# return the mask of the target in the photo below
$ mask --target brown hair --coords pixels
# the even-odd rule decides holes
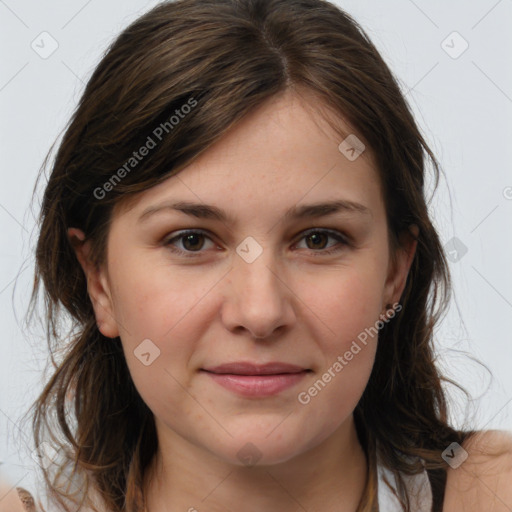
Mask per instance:
[[[429,218],[424,187],[428,162],[437,188],[440,170],[420,131],[393,75],[365,33],[351,17],[325,0],[179,0],[161,3],[125,29],[112,44],[91,77],[61,141],[44,193],[36,255],[36,273],[31,303],[34,307],[43,282],[50,351],[61,356],[54,362],[54,372],[34,407],[33,423],[36,446],[45,440],[60,451],[59,468],[70,475],[83,495],[59,484],[60,476],[49,468],[43,472],[51,494],[66,510],[75,510],[92,483],[110,512],[142,510],[144,475],[158,447],[153,416],[133,385],[118,338],[109,340],[98,331],[85,277],[66,234],[69,227],[81,228],[92,245],[95,263],[103,262],[109,225],[114,206],[178,173],[256,106],[289,88],[310,93],[332,111],[347,120],[375,156],[383,189],[392,248],[399,247],[399,235],[413,224],[419,227],[418,245],[401,301],[403,311],[379,332],[379,342],[373,372],[354,414],[359,436],[371,466],[359,512],[372,510],[376,502],[376,459],[396,474],[405,512],[410,508],[401,474],[414,474],[426,468],[433,488],[435,512],[442,509],[447,466],[440,454],[452,442],[462,443],[471,433],[456,430],[449,425],[442,377],[434,363],[433,328],[446,308],[451,290],[448,268],[439,237]],[[134,151],[155,135],[158,126],[162,136],[148,156],[127,166]],[[74,329],[66,334],[59,321],[71,314]],[[343,136],[340,127],[331,119],[332,126]]]

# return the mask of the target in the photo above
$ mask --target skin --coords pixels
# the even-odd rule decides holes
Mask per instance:
[[[100,330],[107,337],[120,336],[134,383],[155,416],[160,448],[147,480],[148,510],[155,512],[176,510],[199,511],[260,510],[354,512],[365,485],[366,460],[356,437],[352,413],[366,385],[374,359],[376,340],[372,340],[306,406],[298,402],[297,396],[325,373],[363,330],[373,325],[387,304],[399,301],[416,247],[412,238],[404,237],[394,266],[391,262],[386,218],[378,179],[370,150],[351,163],[338,150],[339,139],[316,114],[320,106],[311,99],[309,104],[288,93],[254,111],[184,171],[160,185],[139,195],[134,204],[116,209],[109,236],[107,261],[97,269],[88,260],[90,247],[81,231],[72,227],[68,234],[88,279],[88,288]],[[512,436],[505,432],[482,432],[463,446],[470,456],[459,469],[449,470],[443,512],[512,511]],[[280,361],[301,365],[312,370],[299,385],[274,396],[261,399],[241,398],[219,386],[198,370],[204,366],[237,360]],[[291,206],[337,198],[360,202],[372,210],[370,220],[354,214],[284,222],[283,212]],[[137,220],[145,209],[168,199],[191,200],[225,207],[237,223],[190,218],[181,213],[162,213],[141,224]],[[204,239],[203,256],[188,259],[173,252],[161,241],[185,228],[208,228],[215,240]],[[308,247],[302,231],[314,227],[335,229],[353,236],[352,244],[329,256],[315,256],[315,243]],[[0,512],[25,509],[10,484],[0,482]],[[160,349],[160,356],[145,367],[132,351],[147,337]],[[251,264],[237,255],[236,248],[248,236],[253,236],[264,250]],[[261,457],[254,466],[245,466],[236,454],[248,442],[254,443]],[[337,241],[327,238],[324,245],[333,246]]]
[[[484,431],[479,433],[467,443],[463,444],[469,456],[466,462],[456,469],[448,470],[448,475],[443,512],[479,512],[483,510],[493,512],[510,512],[512,508],[512,436],[509,432],[497,431]],[[35,508],[23,504],[13,484],[0,479],[0,512],[35,512]],[[92,492],[98,504],[102,502],[94,491]],[[82,512],[93,512],[93,509],[86,509]]]
[[[14,485],[11,485],[6,482],[0,481],[0,512],[27,512],[23,505],[16,490]]]
[[[154,512],[177,510],[263,510],[354,511],[362,495],[366,476],[366,460],[356,435],[352,413],[366,386],[374,360],[377,337],[370,340],[306,406],[298,402],[298,394],[310,388],[350,347],[359,334],[376,323],[388,305],[400,300],[416,246],[414,238],[404,236],[395,260],[391,259],[386,214],[375,162],[369,148],[355,161],[350,161],[337,149],[341,140],[319,114],[321,104],[287,90],[251,113],[178,175],[138,195],[136,200],[115,209],[109,235],[106,261],[97,269],[88,261],[89,246],[80,230],[72,228],[68,232],[88,279],[88,288],[100,330],[106,337],[120,336],[130,372],[138,391],[155,416],[160,447],[148,480],[148,509]],[[258,399],[241,397],[215,383],[200,368],[240,360],[261,363],[277,361],[295,364],[310,370],[300,383],[276,395]],[[287,208],[341,198],[359,203],[371,210],[369,215],[352,212],[299,220],[284,220]],[[168,209],[139,220],[145,210],[168,200],[183,200],[214,205],[227,211],[235,223],[193,217]],[[146,338],[159,348],[161,354],[147,367],[133,353]],[[248,236],[255,238],[263,252],[250,264],[235,251]],[[333,230],[350,238],[346,245],[327,235],[315,241],[303,233],[310,228]],[[236,453],[249,442],[260,458],[254,466],[246,466]],[[184,238],[165,244],[181,230],[194,228],[207,231],[187,245]],[[195,258],[171,252],[170,247],[187,251]],[[334,246],[341,250],[330,255],[321,254]],[[344,123],[346,134],[353,133]]]
[[[467,460],[458,468],[448,470],[445,499],[443,510],[447,512],[476,512],[480,511],[497,512],[512,512],[512,433],[504,431],[480,431],[463,445],[468,454]]]

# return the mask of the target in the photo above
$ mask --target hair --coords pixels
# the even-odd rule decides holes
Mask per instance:
[[[433,329],[447,308],[451,291],[450,276],[443,249],[428,212],[425,188],[427,169],[431,169],[435,191],[439,180],[440,167],[416,124],[399,84],[362,28],[345,12],[325,0],[179,0],[160,3],[125,29],[109,47],[88,82],[59,145],[44,192],[39,221],[35,276],[31,302],[33,312],[43,284],[46,328],[53,373],[33,407],[33,428],[36,447],[46,440],[60,455],[58,468],[42,468],[50,496],[66,511],[75,510],[88,500],[88,489],[95,488],[110,512],[143,510],[144,479],[158,446],[154,418],[132,382],[119,338],[107,338],[98,331],[85,277],[66,232],[71,227],[81,228],[92,247],[92,260],[98,265],[104,261],[109,224],[116,206],[180,172],[253,109],[286,90],[309,94],[338,116],[328,121],[342,137],[341,119],[347,121],[374,156],[381,181],[393,255],[400,246],[400,235],[418,225],[417,248],[401,299],[402,311],[381,329],[373,371],[354,413],[358,435],[369,462],[368,479],[358,512],[373,510],[377,499],[377,460],[395,474],[404,512],[412,508],[402,475],[427,471],[434,495],[433,511],[441,511],[448,468],[440,454],[451,442],[463,443],[474,432],[457,430],[450,425],[444,379],[435,363]],[[151,140],[155,144],[144,159],[134,160],[133,152]],[[65,473],[76,488],[65,487],[61,481]],[[71,319],[71,329],[64,329],[62,318]]]

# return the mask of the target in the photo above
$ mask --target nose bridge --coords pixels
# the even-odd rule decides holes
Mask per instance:
[[[276,299],[280,292],[281,286],[278,271],[280,265],[275,253],[268,244],[265,248],[252,237],[249,237],[237,247],[237,256],[235,260],[235,274],[241,288],[238,288],[238,292],[242,292],[246,291],[253,294],[255,300],[266,294],[266,300]]]

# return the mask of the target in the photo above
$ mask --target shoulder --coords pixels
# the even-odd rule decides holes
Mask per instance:
[[[458,468],[452,467],[448,469],[443,512],[479,512],[483,510],[491,510],[495,512],[510,512],[512,508],[512,433],[504,431],[480,431],[467,439],[459,450],[458,457],[467,458]]]
[[[0,512],[40,512],[40,508],[36,504],[34,497],[30,492],[23,488],[10,485],[5,481],[0,480]],[[83,506],[79,512],[96,512],[99,510],[106,511],[107,509],[101,497],[101,494],[92,485],[88,496],[91,502],[92,507]]]
[[[36,510],[34,500],[30,493],[21,487],[9,487],[6,483],[0,482],[0,512],[32,512]]]

